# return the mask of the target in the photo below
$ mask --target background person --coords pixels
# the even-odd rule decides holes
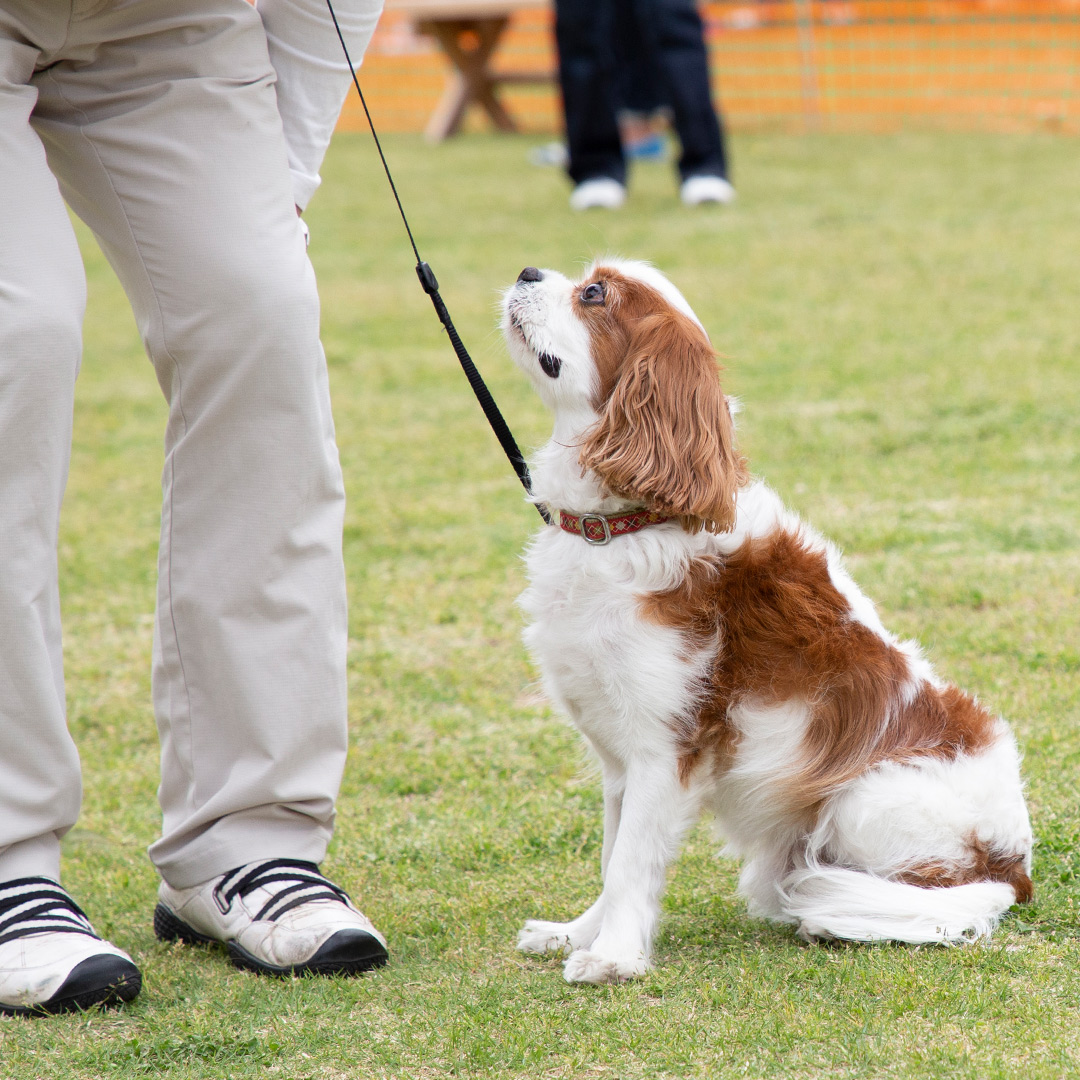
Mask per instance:
[[[678,162],[681,199],[689,205],[730,202],[736,196],[728,176],[723,130],[711,98],[707,52],[700,13],[692,0],[556,0],[556,41],[569,156],[568,173],[576,185],[569,201],[574,209],[617,208],[625,199],[626,166],[617,117],[620,107],[635,108],[633,103],[619,99],[630,93],[625,84],[635,70],[646,73],[650,86],[643,96],[656,98],[669,107],[682,149]]]

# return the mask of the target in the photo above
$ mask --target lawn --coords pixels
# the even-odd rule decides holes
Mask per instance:
[[[740,202],[725,210],[684,210],[667,166],[640,167],[621,213],[572,216],[561,176],[528,163],[529,140],[471,135],[435,148],[403,136],[385,142],[422,253],[435,269],[456,322],[524,447],[543,441],[549,420],[506,358],[494,321],[498,293],[527,263],[571,271],[605,251],[653,260],[682,287],[724,357],[727,387],[742,399],[741,438],[755,472],[846,551],[851,570],[896,632],[920,639],[941,671],[1011,719],[1023,748],[1036,838],[1036,903],[1010,914],[991,943],[970,948],[804,947],[789,929],[750,919],[735,893],[737,865],[718,856],[707,823],[697,828],[671,874],[655,971],[632,985],[597,988],[564,984],[559,963],[516,954],[514,932],[526,918],[576,915],[599,891],[601,792],[574,734],[543,702],[519,641],[520,548],[539,523],[489,432],[413,274],[410,250],[368,138],[338,137],[310,212],[339,442],[350,497],[345,539],[351,609],[351,744],[336,836],[323,869],[351,891],[391,941],[392,965],[360,980],[267,981],[231,969],[222,953],[157,944],[151,928],[156,881],[144,849],[156,837],[156,741],[148,684],[164,407],[120,288],[83,230],[91,297],[61,550],[69,713],[87,774],[84,816],[65,842],[65,879],[102,932],[130,951],[145,972],[144,994],[124,1011],[37,1021],[0,1019],[0,1077],[9,1080],[117,1077],[260,1078],[1017,1077],[1080,1076],[1080,617],[1080,300],[1080,212],[1076,143],[1062,138],[904,135],[885,137],[741,137],[733,145]]]

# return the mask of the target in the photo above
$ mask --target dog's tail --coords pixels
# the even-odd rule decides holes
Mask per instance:
[[[1016,888],[1008,882],[987,880],[943,887],[925,887],[886,879],[863,872],[817,864],[796,870],[787,877],[782,889],[784,914],[799,923],[798,935],[808,940],[900,941],[913,944],[936,943],[960,943],[990,936],[1005,912],[1018,900]]]

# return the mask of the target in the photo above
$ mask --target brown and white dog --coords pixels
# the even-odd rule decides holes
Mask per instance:
[[[557,516],[527,550],[529,585],[520,602],[532,622],[524,635],[552,700],[570,716],[600,760],[604,789],[603,891],[586,913],[566,923],[529,921],[519,935],[519,949],[538,953],[568,949],[564,976],[571,982],[618,982],[648,968],[666,870],[686,830],[706,808],[714,814],[728,851],[746,860],[739,884],[752,913],[795,925],[803,938],[957,942],[988,935],[1011,904],[1031,899],[1031,836],[1015,742],[1006,724],[965,693],[939,680],[915,643],[896,640],[844,569],[839,552],[791,513],[768,487],[749,478],[707,335],[677,288],[647,264],[608,259],[594,265],[577,284],[555,271],[526,268],[505,295],[503,327],[511,354],[554,413],[554,433],[533,461],[534,498]]]

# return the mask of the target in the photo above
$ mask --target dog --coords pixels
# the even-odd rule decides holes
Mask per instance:
[[[569,716],[599,760],[604,796],[601,896],[571,922],[527,921],[517,946],[528,953],[566,952],[563,974],[568,982],[609,983],[642,975],[648,968],[667,870],[689,825],[711,810],[729,853],[744,859],[739,888],[752,914],[792,925],[807,942],[835,940],[958,943],[988,936],[1009,906],[1031,900],[1031,833],[1015,741],[1007,725],[969,695],[939,679],[915,643],[894,638],[843,566],[839,551],[796,517],[764,483],[752,480],[737,448],[733,413],[708,336],[681,293],[663,274],[646,263],[605,258],[576,283],[555,271],[526,267],[502,299],[502,327],[511,355],[554,414],[553,436],[532,461],[532,498],[554,517],[526,550],[529,585],[519,601],[530,622],[523,636],[551,700]]]

